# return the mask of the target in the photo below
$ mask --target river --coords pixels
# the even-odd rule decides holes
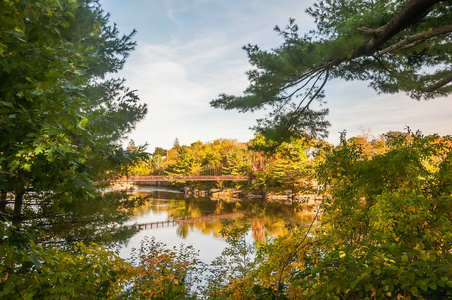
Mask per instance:
[[[285,233],[285,222],[299,223],[309,225],[313,220],[315,213],[312,209],[295,206],[288,202],[280,202],[276,201],[270,202],[260,199],[219,199],[213,200],[207,197],[192,197],[188,198],[180,191],[168,188],[152,187],[143,187],[133,193],[133,196],[148,196],[149,198],[144,205],[136,208],[128,224],[142,224],[141,230],[131,237],[127,244],[119,249],[119,255],[124,258],[129,258],[132,248],[139,247],[140,243],[145,237],[154,238],[158,241],[164,243],[170,248],[183,244],[187,246],[191,245],[198,250],[202,261],[208,263],[220,255],[227,243],[220,234],[222,227],[222,219],[233,219],[243,224],[249,224],[251,228],[247,236],[248,242],[256,245],[265,241],[270,237],[276,236]]]

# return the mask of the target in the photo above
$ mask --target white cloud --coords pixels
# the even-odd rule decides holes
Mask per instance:
[[[266,50],[277,47],[283,40],[272,30],[275,25],[284,27],[290,17],[295,18],[302,34],[314,28],[313,19],[305,14],[305,9],[314,1],[283,0],[279,1],[263,0],[239,1],[199,0],[195,1],[181,0],[134,0],[133,10],[128,2],[116,0],[100,0],[112,14],[111,20],[118,23],[119,28],[137,28],[138,47],[132,54],[121,76],[125,77],[129,86],[137,90],[143,102],[148,103],[150,113],[130,136],[139,144],[149,141],[151,151],[156,146],[171,147],[176,136],[181,143],[188,144],[197,140],[207,141],[222,137],[245,141],[253,136],[249,129],[262,114],[240,114],[235,111],[214,110],[208,103],[222,93],[240,95],[248,85],[245,73],[250,67],[245,52],[240,48],[247,43],[256,44]],[[371,128],[375,135],[391,130],[403,130],[405,125],[431,133],[449,134],[452,123],[448,113],[452,110],[450,98],[418,103],[403,95],[378,95],[364,83],[333,81],[328,83],[326,93],[332,126],[329,141],[338,142],[338,132],[347,129],[350,136],[359,133],[359,127]]]
[[[143,45],[134,53],[126,67],[123,76],[127,78],[129,86],[137,90],[142,101],[148,104],[149,112],[147,118],[139,124],[131,136],[139,145],[148,142],[150,151],[158,146],[171,147],[176,136],[182,144],[188,144],[198,140],[209,141],[220,137],[237,138],[246,141],[253,136],[247,129],[254,123],[253,117],[239,115],[235,112],[225,112],[211,108],[208,103],[221,92],[240,93],[246,85],[245,75],[237,76],[237,74],[243,74],[247,67],[246,61],[234,61],[230,64],[224,64],[220,67],[214,63],[220,60],[229,51],[219,43],[216,47],[212,47],[204,52],[196,52],[191,49],[196,49],[196,41],[192,41],[187,45],[181,45],[177,47],[165,45]],[[206,40],[200,40],[198,45],[206,44]],[[192,74],[199,73],[198,77]]]

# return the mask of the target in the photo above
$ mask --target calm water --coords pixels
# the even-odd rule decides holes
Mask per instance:
[[[191,245],[200,252],[200,259],[208,264],[220,255],[226,244],[220,234],[222,218],[238,220],[242,223],[251,224],[251,230],[247,236],[248,242],[256,244],[264,241],[269,237],[285,233],[284,225],[288,220],[308,225],[313,219],[314,213],[306,209],[296,209],[291,203],[271,202],[266,202],[260,199],[254,200],[245,199],[233,200],[224,199],[212,200],[206,197],[186,198],[183,193],[176,190],[154,187],[140,189],[135,192],[135,196],[147,196],[151,195],[146,204],[136,209],[134,216],[128,224],[145,224],[142,229],[130,239],[127,246],[122,248],[119,253],[122,258],[129,258],[132,247],[139,247],[141,241],[146,237],[154,237],[158,241],[165,243],[168,247],[179,246],[180,244]]]

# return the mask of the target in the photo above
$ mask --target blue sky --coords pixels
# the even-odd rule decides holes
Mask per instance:
[[[125,34],[137,29],[135,39],[138,44],[119,76],[124,77],[129,87],[137,90],[142,102],[147,103],[149,111],[147,116],[128,137],[138,144],[149,143],[148,151],[152,152],[155,147],[171,148],[176,137],[182,145],[198,141],[207,142],[220,138],[230,138],[245,142],[254,137],[249,127],[255,125],[255,119],[263,116],[265,112],[240,114],[236,111],[224,111],[211,108],[209,102],[221,93],[240,95],[248,84],[245,72],[250,68],[243,45],[256,44],[267,50],[278,47],[283,39],[272,30],[276,24],[283,28],[290,18],[295,18],[302,34],[314,28],[314,20],[304,12],[314,1],[276,0],[146,0],[100,0],[103,9],[111,14],[110,21],[116,23],[120,31]],[[334,80],[328,83],[326,89],[327,106],[330,110],[329,120],[332,124],[328,141],[337,145],[340,131],[347,130],[349,136],[360,134],[363,129],[375,136],[390,130],[403,130],[407,126],[414,130],[418,129],[427,134],[437,133],[441,135],[452,134],[452,104],[451,97],[419,102],[402,94],[392,95],[379,95],[365,83]]]

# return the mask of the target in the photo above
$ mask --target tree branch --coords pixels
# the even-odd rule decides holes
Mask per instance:
[[[312,228],[315,221],[319,217],[320,207],[323,203],[323,198],[322,201],[318,206],[317,209],[316,214],[309,226],[302,240],[295,246],[293,251],[289,256],[283,263],[279,272],[279,276],[278,281],[276,299],[278,300],[280,295],[280,287],[282,279],[283,273],[286,267],[288,267],[293,258],[295,257],[296,253],[303,249],[303,248],[307,246],[315,243],[319,240],[315,240],[308,243],[304,243],[308,236]]]
[[[412,0],[403,8],[386,24],[382,27],[373,31],[374,36],[371,40],[366,43],[357,56],[370,55],[377,51],[378,51],[379,47],[389,40],[398,33],[412,25],[413,21],[423,17],[428,11],[432,6],[445,0]]]
[[[296,81],[290,82],[282,87],[279,91],[283,91],[287,89],[297,85],[304,81],[307,78],[319,72],[322,72],[326,70],[329,70],[334,67],[337,66],[348,59],[344,58],[340,58],[342,59],[338,59],[324,63],[317,67],[314,67],[307,72],[305,73],[298,79]]]
[[[397,50],[404,47],[405,46],[414,42],[422,41],[439,35],[448,33],[452,32],[452,25],[448,25],[446,26],[432,29],[432,30],[413,35],[408,37],[402,41],[392,45],[379,52],[383,54]]]
[[[293,96],[306,86],[307,86],[309,82],[310,82],[312,77],[308,80],[308,81],[301,86],[295,89],[295,91],[288,95],[281,98],[281,100],[284,100],[284,103],[280,104],[278,108],[274,110],[274,114],[277,114],[281,112],[283,108],[287,106],[290,101],[291,101]]]
[[[364,34],[369,35],[377,35],[383,31],[384,30],[384,26],[381,27],[376,29],[365,27],[361,27],[357,28],[358,31]]]
[[[297,115],[301,115],[309,106],[312,102],[320,93],[323,89],[327,82],[329,77],[329,69],[326,69],[325,77],[321,86],[317,89],[316,93],[312,96],[308,103],[304,107]],[[301,104],[305,101],[306,97],[310,94],[311,90],[306,96],[300,103],[296,110],[298,110],[301,106]],[[319,75],[311,89],[312,90],[317,82],[320,78],[322,74],[319,74]]]
[[[449,75],[445,77],[441,80],[434,84],[424,89],[424,92],[430,93],[435,91],[449,83],[452,82],[452,73],[449,74]]]

